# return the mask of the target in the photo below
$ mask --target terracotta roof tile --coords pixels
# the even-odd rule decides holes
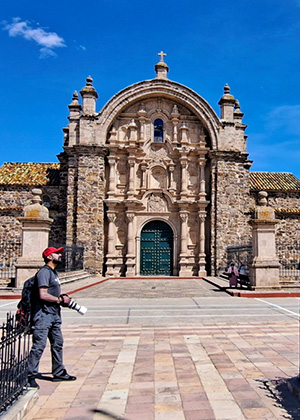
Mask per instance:
[[[4,163],[0,169],[0,185],[21,185],[32,186],[55,185],[59,185],[59,175],[60,163]]]
[[[291,173],[283,172],[250,172],[250,190],[255,191],[266,191],[283,192],[287,191],[292,192],[300,192],[300,180]]]

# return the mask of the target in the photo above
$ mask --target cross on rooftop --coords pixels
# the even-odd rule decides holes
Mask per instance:
[[[156,55],[160,56],[160,62],[164,62],[164,58],[163,57],[167,55],[167,54],[162,51]]]

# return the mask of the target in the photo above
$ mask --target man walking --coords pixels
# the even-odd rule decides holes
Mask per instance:
[[[53,381],[73,381],[77,378],[68,374],[63,364],[63,338],[61,330],[61,310],[60,306],[68,306],[71,300],[69,296],[61,294],[60,284],[56,268],[62,262],[62,253],[64,248],[47,247],[42,254],[45,264],[38,272],[36,276],[36,283],[38,290],[37,297],[33,305],[33,344],[29,355],[28,364],[28,383],[29,387],[40,388],[35,379],[38,375],[39,363],[47,342],[47,338],[49,339],[51,353]]]

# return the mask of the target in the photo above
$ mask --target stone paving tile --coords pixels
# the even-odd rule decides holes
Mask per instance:
[[[40,399],[24,420],[78,420],[100,420],[106,416],[92,412],[96,409],[105,410],[128,420],[148,420],[273,419],[292,418],[281,401],[281,405],[265,386],[266,381],[273,381],[277,378],[285,378],[298,375],[298,348],[295,338],[298,334],[298,325],[294,323],[268,323],[262,327],[252,322],[250,327],[238,323],[229,325],[222,323],[164,327],[138,326],[97,326],[64,328],[65,346],[65,361],[68,372],[78,376],[78,380],[71,383],[66,382],[56,383],[40,379]],[[48,347],[41,361],[41,371],[49,378],[50,355]]]

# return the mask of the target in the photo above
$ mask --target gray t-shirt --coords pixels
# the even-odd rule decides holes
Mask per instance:
[[[37,282],[38,288],[43,287],[48,287],[48,293],[54,296],[58,297],[61,293],[60,283],[57,272],[47,265],[46,265],[40,269],[40,270],[37,274]],[[37,306],[47,313],[56,314],[60,314],[60,306],[55,302],[49,302],[39,299],[39,302]]]

